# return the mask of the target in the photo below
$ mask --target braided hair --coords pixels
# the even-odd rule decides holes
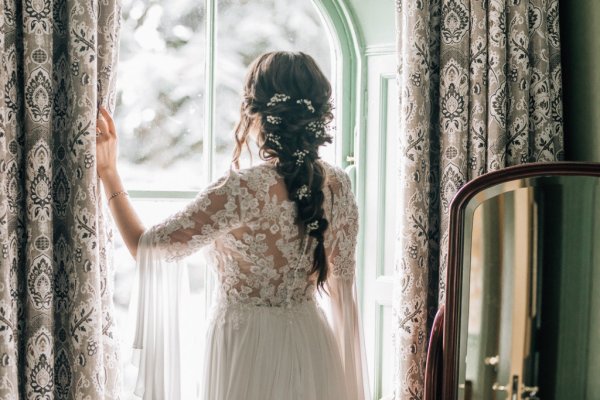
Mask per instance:
[[[256,131],[260,158],[273,163],[285,183],[290,199],[294,201],[297,209],[297,222],[309,236],[317,241],[311,273],[317,273],[317,287],[322,288],[327,277],[328,267],[324,242],[324,236],[329,224],[323,210],[325,171],[319,161],[318,147],[333,141],[329,131],[329,125],[333,118],[331,100],[331,85],[312,57],[304,53],[274,52],[261,55],[251,65],[245,81],[241,111],[241,117],[235,129],[236,145],[233,156],[233,165],[239,169],[239,159],[244,146],[248,147],[247,137],[252,130]]]

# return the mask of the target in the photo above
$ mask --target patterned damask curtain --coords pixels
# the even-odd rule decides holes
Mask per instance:
[[[0,6],[0,245],[0,399],[118,399],[119,364],[112,317],[112,282],[107,260],[107,235],[101,215],[95,160],[95,123],[98,104],[112,105],[114,101],[114,66],[116,62],[120,11],[115,0],[88,1],[70,0],[3,0]]]
[[[428,333],[438,302],[444,302],[449,205],[456,191],[466,182],[486,172],[521,163],[554,161],[563,159],[563,137],[558,0],[397,0],[398,81],[400,86],[401,166],[400,186],[404,191],[398,241],[402,252],[396,264],[396,280],[393,306],[395,322],[394,338],[396,349],[394,376],[395,399],[421,399],[423,395],[423,379]]]

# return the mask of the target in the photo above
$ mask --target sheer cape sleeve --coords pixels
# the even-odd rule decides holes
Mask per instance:
[[[188,304],[189,286],[186,267],[181,260],[211,242],[220,235],[240,223],[242,212],[239,199],[240,193],[239,176],[234,170],[201,192],[181,211],[145,231],[138,242],[136,282],[132,296],[132,307],[136,316],[134,339],[134,362],[139,368],[134,394],[146,400],[179,399],[193,399],[195,390],[190,373],[197,372],[183,366],[188,364],[182,344],[186,342],[183,337],[189,330],[184,326],[185,320],[180,317],[182,308]]]
[[[336,174],[340,184],[339,190],[332,189],[331,208],[332,220],[330,224],[331,233],[330,238],[326,244],[329,249],[329,274],[326,285],[328,295],[325,299],[330,315],[330,320],[339,348],[342,359],[347,387],[349,400],[359,400],[370,399],[369,380],[362,328],[358,305],[358,300],[355,273],[356,263],[355,258],[358,230],[358,211],[349,179],[345,172],[339,170]]]
[[[183,263],[175,261],[169,262],[161,249],[154,246],[151,231],[147,231],[140,239],[138,252],[136,277],[131,306],[136,319],[133,347],[134,349],[133,362],[139,369],[133,394],[145,400],[194,398],[190,396],[193,389],[191,380],[187,379],[185,353],[182,344],[186,342],[183,336],[187,331],[184,320],[181,316],[181,311],[189,302],[189,286],[186,267]]]

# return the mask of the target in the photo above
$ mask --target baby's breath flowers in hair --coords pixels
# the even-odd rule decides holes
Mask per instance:
[[[281,124],[282,120],[282,118],[280,117],[268,115],[266,118],[269,123],[273,125],[277,125]]]
[[[307,229],[309,232],[315,230],[317,230],[319,227],[319,222],[316,220],[308,224],[307,225]]]
[[[307,150],[296,150],[293,154],[296,160],[296,164],[298,165],[302,165],[304,163],[304,159],[307,154],[308,156],[309,151]]]
[[[307,130],[311,132],[318,138],[325,136],[326,132],[326,128],[324,123],[321,121],[312,121],[314,122],[310,122],[307,126]]]
[[[291,99],[291,97],[285,94],[279,93],[275,93],[267,104],[268,108],[274,106],[278,103],[285,102]]]
[[[307,99],[299,99],[295,102],[298,104],[304,104],[308,110],[312,113],[316,112],[315,111],[315,109],[312,104],[311,100]]]
[[[268,141],[273,144],[279,149],[281,150],[282,148],[282,146],[279,140],[279,137],[276,135],[272,133],[266,133],[265,137],[266,141]]]
[[[311,192],[307,185],[303,185],[297,190],[296,195],[296,197],[301,200],[307,198],[309,198],[311,194]]]

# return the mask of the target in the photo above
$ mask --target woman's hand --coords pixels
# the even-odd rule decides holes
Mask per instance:
[[[108,175],[117,173],[118,141],[114,122],[111,116],[105,108],[100,107],[98,118],[96,122],[96,151],[97,173],[101,179]]]
[[[101,107],[96,124],[97,139],[96,144],[96,152],[97,172],[101,179],[107,199],[111,199],[108,202],[113,217],[127,247],[135,259],[139,240],[145,229],[134,209],[129,199],[117,170],[118,142],[116,131],[113,119],[106,109]]]

